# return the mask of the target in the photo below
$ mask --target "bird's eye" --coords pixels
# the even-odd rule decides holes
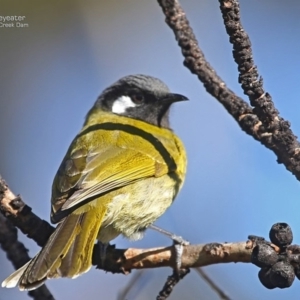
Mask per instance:
[[[144,102],[144,98],[143,94],[139,93],[135,93],[131,95],[130,96],[132,101],[136,104],[140,104]]]

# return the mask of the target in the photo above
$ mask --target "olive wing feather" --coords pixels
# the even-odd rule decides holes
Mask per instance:
[[[107,144],[103,143],[97,147],[90,149],[83,143],[77,143],[74,151],[67,155],[61,165],[58,171],[54,181],[52,193],[52,218],[54,221],[56,212],[67,210],[79,206],[100,195],[142,179],[153,176],[158,177],[168,173],[169,169],[166,163],[160,154],[151,143],[137,137],[136,143],[125,143],[126,139],[117,140],[112,144]],[[78,144],[83,146],[78,149]]]

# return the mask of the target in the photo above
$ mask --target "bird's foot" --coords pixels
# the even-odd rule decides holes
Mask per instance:
[[[149,228],[161,233],[170,238],[173,240],[176,256],[175,255],[176,269],[177,273],[179,273],[180,268],[181,270],[182,261],[183,247],[190,244],[189,242],[181,237],[154,225],[150,225]]]

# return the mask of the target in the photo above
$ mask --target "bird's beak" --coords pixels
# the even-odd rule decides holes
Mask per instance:
[[[167,94],[161,97],[159,102],[167,104],[167,103],[171,104],[175,102],[190,100],[188,98],[182,95],[178,94],[168,93],[170,94]]]
[[[163,96],[161,100],[165,103],[172,103],[181,101],[185,101],[189,100],[188,98],[182,95],[173,93],[170,93]]]
[[[166,103],[168,102],[171,103],[176,102],[189,100],[188,98],[182,95],[178,94],[168,93],[170,94],[168,94],[163,97],[162,96],[162,101]]]

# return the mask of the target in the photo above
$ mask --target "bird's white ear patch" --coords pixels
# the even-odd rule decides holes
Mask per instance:
[[[131,107],[135,107],[136,105],[136,104],[132,102],[131,98],[128,96],[122,96],[115,100],[112,106],[112,112],[117,114],[121,114],[126,112],[127,108]]]

